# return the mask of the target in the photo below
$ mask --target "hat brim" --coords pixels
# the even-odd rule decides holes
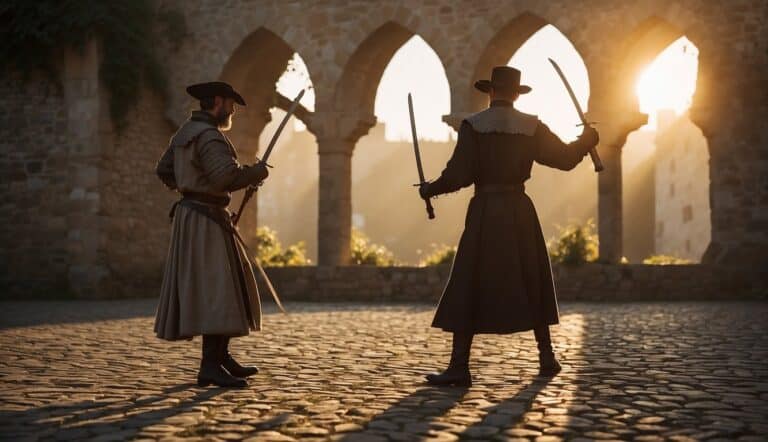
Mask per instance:
[[[246,102],[238,92],[233,89],[231,90],[213,88],[208,84],[195,84],[197,85],[192,85],[186,88],[187,93],[198,100],[213,96],[220,96],[226,98],[231,98],[240,105],[246,106]]]
[[[239,93],[235,91],[232,91],[231,96],[235,101],[238,104],[242,106],[246,106],[246,102],[245,101]]]
[[[493,83],[489,80],[479,80],[474,83],[474,87],[482,92],[486,93],[490,93],[490,90],[494,87]],[[516,91],[520,94],[526,94],[530,92],[532,88],[526,85],[519,85]]]

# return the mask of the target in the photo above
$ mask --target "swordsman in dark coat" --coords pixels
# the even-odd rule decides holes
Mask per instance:
[[[268,175],[267,167],[261,162],[251,165],[240,164],[235,148],[223,132],[230,128],[235,104],[245,105],[243,98],[228,84],[220,82],[191,85],[186,91],[200,102],[200,110],[194,112],[171,139],[167,149],[157,165],[156,173],[165,185],[181,194],[181,200],[174,205],[172,231],[155,323],[155,332],[159,338],[170,340],[190,339],[202,334],[202,358],[197,379],[199,386],[215,385],[227,387],[242,387],[247,385],[245,378],[258,372],[257,367],[242,367],[228,351],[229,338],[246,335],[261,328],[261,310],[258,290],[249,258],[242,244],[238,243],[228,206],[232,192],[262,182]]]
[[[464,231],[460,240],[448,283],[439,302],[432,326],[453,333],[453,347],[449,367],[443,373],[426,375],[428,383],[435,385],[471,385],[469,358],[473,335],[481,333],[504,334],[533,330],[538,344],[541,376],[552,376],[561,370],[554,354],[548,326],[558,323],[558,309],[549,257],[538,218],[533,203],[523,190],[534,162],[562,170],[572,170],[600,140],[596,130],[587,125],[578,140],[567,145],[535,116],[525,114],[514,108],[514,101],[531,88],[520,84],[520,71],[508,66],[493,68],[492,79],[475,82],[475,87],[490,95],[490,107],[462,121],[455,150],[439,178],[419,187],[420,196],[425,199],[475,185],[475,194],[469,204]]]

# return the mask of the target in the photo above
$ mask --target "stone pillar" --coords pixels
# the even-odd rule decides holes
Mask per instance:
[[[700,69],[707,73],[706,79],[718,79],[718,85],[698,84],[690,114],[692,120],[702,131],[708,142],[710,157],[710,181],[711,241],[702,257],[702,263],[734,267],[745,273],[753,286],[765,291],[768,286],[768,211],[768,157],[768,138],[765,119],[756,116],[764,115],[768,107],[760,94],[755,94],[766,75],[766,68],[761,72],[751,71],[728,72],[734,64],[727,64],[722,67],[709,66],[704,58],[700,63]],[[721,83],[720,78],[728,79]]]
[[[598,152],[605,168],[598,176],[598,221],[597,225],[599,241],[599,260],[603,262],[618,263],[622,256],[622,237],[623,233],[622,226],[622,171],[621,150],[625,141],[610,143],[601,143],[598,147]]]
[[[330,110],[322,102],[317,105],[317,110],[308,121],[308,128],[316,137],[318,145],[319,161],[318,224],[318,266],[330,266],[349,265],[351,258],[351,236],[352,218],[351,158],[355,144],[376,122],[375,116],[361,112],[341,112]]]
[[[601,139],[597,149],[604,166],[604,170],[598,174],[598,218],[597,223],[599,242],[599,258],[600,262],[619,263],[623,255],[623,211],[622,188],[623,177],[621,153],[628,135],[633,131],[638,129],[647,122],[647,115],[626,108],[622,111],[620,106],[607,104],[603,105],[598,104],[589,110],[588,121],[599,121],[597,127]]]
[[[351,187],[351,158],[354,145],[353,141],[338,139],[327,139],[318,139],[319,153],[319,169],[318,264],[324,266],[348,265],[350,261],[351,225],[352,208]]]
[[[70,210],[67,216],[69,264],[68,287],[76,296],[83,297],[99,296],[108,273],[104,249],[104,234],[100,214],[101,197],[100,184],[101,148],[103,131],[99,124],[109,124],[109,112],[101,108],[106,102],[105,95],[100,93],[99,70],[99,44],[92,40],[85,47],[84,51],[68,50],[64,57],[62,81],[67,117],[67,133],[72,146],[69,156],[70,183],[71,187],[70,194],[61,196],[69,199]]]

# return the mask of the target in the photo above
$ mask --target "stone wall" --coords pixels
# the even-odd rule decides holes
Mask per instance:
[[[232,79],[241,90],[253,84],[274,84],[287,57],[242,57],[243,53],[299,53],[307,65],[316,95],[315,111],[308,118],[308,127],[318,139],[320,159],[319,222],[320,265],[344,264],[349,241],[350,193],[348,156],[359,138],[374,124],[373,107],[378,80],[392,55],[408,39],[417,33],[433,48],[443,63],[451,91],[451,113],[443,118],[455,126],[463,116],[482,107],[486,98],[472,88],[473,81],[487,75],[494,64],[505,64],[528,37],[547,24],[555,25],[574,45],[583,58],[590,77],[589,119],[602,122],[600,152],[607,169],[599,177],[599,214],[600,253],[603,260],[617,262],[622,255],[621,149],[628,134],[646,122],[634,95],[634,84],[643,67],[677,38],[687,36],[699,49],[699,76],[690,116],[708,139],[711,160],[712,242],[703,260],[710,263],[768,264],[768,159],[764,154],[768,138],[765,121],[755,116],[768,113],[768,102],[763,84],[768,74],[768,2],[753,0],[718,2],[699,0],[651,0],[623,2],[551,0],[511,2],[500,8],[495,0],[458,3],[447,0],[420,2],[393,0],[381,2],[317,0],[308,9],[305,2],[280,0],[253,2],[233,0],[224,8],[214,1],[162,0],[183,10],[191,29],[228,29],[232,32],[191,35],[182,46],[168,55],[172,85],[168,116],[180,123],[191,100],[184,93],[184,86],[193,82],[218,78],[233,70],[247,74]],[[266,103],[262,91],[252,91],[253,103]],[[205,64],[199,62],[200,53],[208,54]]]
[[[127,117],[128,124],[123,131],[110,133],[111,141],[103,153],[102,160],[102,201],[100,214],[104,228],[104,244],[110,277],[105,281],[101,295],[108,292],[112,296],[141,295],[150,296],[158,292],[170,237],[169,210],[178,195],[164,186],[155,174],[156,163],[166,148],[175,128],[164,116],[164,103],[160,98],[145,89],[136,108],[131,111]]]
[[[128,116],[129,123],[122,132],[116,132],[106,112],[99,112],[106,103],[106,97],[97,77],[98,63],[97,46],[91,42],[82,53],[74,51],[62,55],[62,76],[55,80],[33,75],[27,82],[12,74],[2,80],[0,88],[0,219],[5,227],[0,232],[0,295],[17,297],[60,296],[75,295],[81,297],[145,296],[157,292],[165,258],[169,233],[168,210],[176,196],[165,189],[154,173],[154,167],[175,128],[164,116],[164,101],[148,92],[143,93],[138,105]]]
[[[657,301],[752,299],[768,299],[768,281],[731,271],[727,271],[704,265],[684,265],[666,266],[590,264],[576,267],[554,266],[554,272],[558,299],[568,301]],[[435,302],[439,299],[450,272],[450,266],[423,267],[300,267],[270,268],[266,270],[280,297],[285,300],[321,301],[418,302]],[[271,304],[268,293],[261,293],[263,301]]]
[[[478,0],[473,2],[388,0],[383,2],[318,0],[310,3],[296,0],[233,1],[197,0],[157,0],[159,8],[168,5],[184,12],[190,32],[180,47],[164,50],[165,67],[169,73],[169,100],[161,104],[156,97],[144,97],[124,135],[114,135],[108,122],[107,102],[98,78],[98,45],[92,42],[81,54],[62,54],[62,91],[46,94],[47,84],[37,79],[23,87],[4,78],[0,90],[0,169],[0,216],[6,223],[2,233],[2,288],[18,293],[55,287],[71,290],[81,296],[109,296],[112,292],[145,294],[158,278],[168,233],[164,212],[173,197],[152,181],[151,169],[173,127],[161,122],[159,107],[177,125],[186,117],[193,102],[183,90],[190,83],[225,78],[242,90],[251,106],[237,124],[251,131],[246,138],[256,139],[273,98],[273,86],[293,52],[298,52],[308,67],[316,96],[315,110],[304,121],[318,142],[318,222],[319,264],[330,266],[347,263],[351,224],[351,155],[358,140],[377,122],[373,112],[377,84],[390,58],[403,43],[418,33],[443,61],[451,92],[451,113],[443,118],[455,126],[465,114],[481,109],[486,97],[472,89],[473,80],[486,76],[494,64],[505,64],[530,35],[549,23],[557,27],[582,55],[590,77],[589,120],[601,121],[600,153],[607,168],[598,179],[598,224],[601,259],[616,262],[621,255],[622,220],[621,149],[628,133],[645,123],[633,93],[636,75],[655,55],[684,34],[699,48],[699,77],[690,115],[709,142],[712,241],[702,261],[723,266],[738,265],[765,277],[768,267],[768,130],[768,96],[764,84],[768,74],[768,1],[649,0],[629,2],[550,0],[523,0],[500,6],[496,0]],[[199,32],[205,29],[224,29],[228,32]]]
[[[72,147],[67,136],[67,117],[62,90],[42,77],[33,77],[24,83],[18,76],[0,80],[0,207],[0,292],[14,292],[22,296],[33,296],[41,292],[66,290],[69,267],[69,236],[71,228],[67,216],[75,203],[69,176],[68,157]]]

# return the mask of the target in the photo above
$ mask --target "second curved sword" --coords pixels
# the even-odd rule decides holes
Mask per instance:
[[[574,105],[581,120],[581,125],[587,126],[592,124],[587,121],[579,103],[567,79],[558,64],[553,59],[549,58],[549,62],[551,63],[564,85]],[[596,172],[603,171],[604,167],[597,151],[594,147],[589,152]]]

